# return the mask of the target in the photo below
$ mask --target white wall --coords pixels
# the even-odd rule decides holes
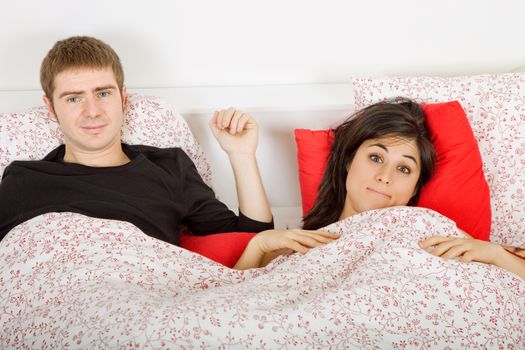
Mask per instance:
[[[42,102],[38,77],[41,60],[55,41],[73,35],[89,35],[99,37],[115,48],[123,62],[126,73],[126,84],[134,91],[161,95],[183,113],[203,145],[212,163],[217,193],[233,209],[237,208],[232,174],[224,155],[213,142],[205,124],[212,109],[233,105],[255,113],[261,124],[261,139],[257,154],[272,206],[280,207],[281,213],[274,212],[276,223],[295,226],[300,221],[300,200],[292,130],[296,127],[325,129],[345,117],[352,109],[351,76],[408,75],[459,75],[506,72],[525,66],[525,2],[518,0],[441,0],[427,1],[405,0],[389,1],[309,0],[103,0],[77,1],[67,0],[0,0],[0,112],[15,112]]]
[[[525,64],[525,23],[523,16],[525,5],[524,1],[454,0],[425,1],[409,0],[388,1],[306,0],[141,0],[94,0],[88,1],[54,0],[0,0],[0,90],[24,89],[39,89],[38,70],[42,58],[56,40],[72,35],[85,34],[99,37],[114,47],[122,58],[127,75],[127,85],[134,88],[179,86],[290,84],[344,82],[352,75],[463,74],[509,71]]]

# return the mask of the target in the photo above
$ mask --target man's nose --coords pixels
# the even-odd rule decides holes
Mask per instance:
[[[94,97],[89,97],[85,99],[84,110],[85,116],[93,118],[97,117],[100,113],[100,109],[96,100]]]

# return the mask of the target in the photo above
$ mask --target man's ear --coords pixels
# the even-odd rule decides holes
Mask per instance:
[[[127,89],[125,85],[123,85],[121,90],[122,108],[122,109],[125,113],[127,102],[128,97],[127,94]]]
[[[45,95],[43,97],[43,101],[47,108],[50,116],[56,121],[58,122],[58,119],[54,110],[53,104],[51,100]]]

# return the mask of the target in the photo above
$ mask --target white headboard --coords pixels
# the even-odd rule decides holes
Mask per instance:
[[[257,154],[259,166],[272,208],[276,227],[299,227],[301,219],[301,206],[295,143],[293,132],[294,128],[325,129],[336,125],[353,112],[354,95],[351,84],[311,84],[305,85],[252,86],[232,87],[170,88],[130,89],[131,92],[160,97],[185,117],[193,132],[203,147],[212,166],[213,176],[213,187],[218,197],[233,210],[237,211],[237,202],[233,176],[227,157],[216,142],[208,128],[208,122],[214,109],[233,106],[253,114],[260,125],[260,139]],[[17,112],[42,104],[42,91],[0,91],[0,112]]]

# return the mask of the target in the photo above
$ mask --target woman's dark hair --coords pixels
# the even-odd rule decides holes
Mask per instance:
[[[318,190],[318,194],[313,209],[303,218],[303,229],[317,229],[338,221],[345,203],[347,170],[361,144],[367,140],[386,137],[398,137],[415,141],[421,158],[421,169],[420,176],[416,185],[416,194],[409,200],[408,205],[415,205],[418,201],[421,189],[433,174],[435,169],[436,155],[434,148],[430,140],[424,113],[420,105],[408,99],[402,98],[397,98],[390,101],[376,103],[357,112],[348,118],[338,127],[334,131],[335,138],[331,150],[325,172]]]

